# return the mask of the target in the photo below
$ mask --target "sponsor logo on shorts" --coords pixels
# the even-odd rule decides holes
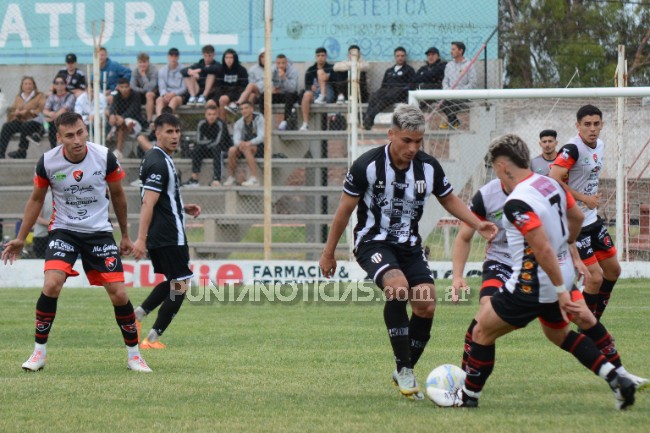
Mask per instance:
[[[106,268],[110,271],[114,271],[116,269],[117,265],[117,259],[114,257],[109,257],[105,258],[105,264]]]
[[[381,262],[382,260],[382,254],[380,253],[376,253],[371,256],[371,260],[372,262],[377,264]]]
[[[74,252],[74,247],[71,245],[61,240],[57,239],[52,241],[48,244],[48,248],[53,250],[57,250],[67,252]]]

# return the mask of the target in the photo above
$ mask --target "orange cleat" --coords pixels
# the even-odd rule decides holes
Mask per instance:
[[[163,349],[167,348],[165,344],[157,340],[152,342],[147,339],[149,338],[145,338],[140,344],[140,348],[143,349]]]

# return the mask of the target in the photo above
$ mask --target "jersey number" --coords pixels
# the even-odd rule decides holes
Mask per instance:
[[[556,194],[549,198],[549,203],[550,201],[551,205],[557,209],[559,217],[560,217],[560,223],[562,231],[562,236],[565,236],[565,227],[563,221],[563,215],[561,207],[561,199],[559,194]]]

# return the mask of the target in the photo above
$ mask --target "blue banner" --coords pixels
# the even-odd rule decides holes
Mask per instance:
[[[172,47],[180,49],[182,62],[189,63],[200,59],[202,45],[214,44],[219,60],[224,49],[235,48],[243,61],[254,61],[264,42],[264,0],[186,0],[182,1],[162,0],[120,1],[86,0],[65,1],[57,0],[6,0],[0,3],[0,64],[64,64],[65,53],[76,52],[79,63],[90,63],[92,59],[93,25],[97,39],[102,18],[104,20],[103,45],[107,48],[110,58],[121,63],[134,63],[138,52],[148,52],[153,63],[165,63],[167,50]],[[424,59],[424,52],[430,46],[438,47],[443,58],[448,59],[451,41],[463,41],[467,47],[466,56],[473,56],[498,23],[497,2],[483,0],[330,0],[274,0],[273,53],[283,52],[294,61],[312,61],[316,47],[325,46],[332,61],[345,58],[349,44],[359,44],[365,59],[375,61],[391,61],[394,47],[402,45],[413,59]],[[488,58],[497,58],[497,36],[488,45]]]

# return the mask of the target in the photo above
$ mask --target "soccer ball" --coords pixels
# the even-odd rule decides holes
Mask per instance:
[[[437,405],[443,407],[448,407],[453,406],[457,399],[457,391],[462,388],[464,384],[466,373],[460,368],[454,365],[448,364],[444,364],[435,368],[428,376],[426,382],[426,392],[428,397]]]

